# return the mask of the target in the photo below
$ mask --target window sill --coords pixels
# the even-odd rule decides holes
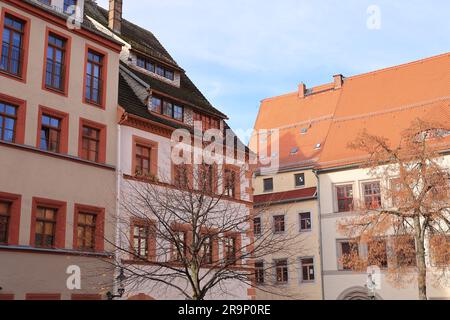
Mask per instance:
[[[312,233],[312,229],[308,229],[310,230],[300,230],[299,233],[304,234]]]
[[[20,75],[20,76],[0,69],[0,75],[4,76],[13,80],[14,80],[25,83],[26,81],[24,77]]]
[[[84,98],[83,103],[87,105],[92,106],[99,109],[104,110],[106,109],[105,105],[96,103],[94,102],[89,101],[85,99]]]
[[[16,251],[21,252],[51,254],[70,255],[77,256],[106,257],[110,257],[112,253],[104,252],[90,252],[66,249],[52,248],[43,248],[27,246],[9,245],[0,244],[0,250],[11,251]]]
[[[46,91],[50,92],[51,93],[65,97],[68,97],[67,91],[66,93],[65,90],[60,90],[55,88],[49,87],[48,87],[44,85],[43,89]]]

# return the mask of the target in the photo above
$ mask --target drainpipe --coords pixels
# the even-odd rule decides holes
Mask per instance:
[[[314,175],[316,176],[317,182],[317,198],[318,202],[319,232],[319,246],[320,260],[321,266],[320,270],[321,274],[321,282],[322,300],[325,300],[324,279],[323,264],[323,260],[322,239],[322,230],[321,213],[320,192],[320,183],[319,176],[317,170],[313,170]]]
[[[115,233],[115,245],[120,247],[120,241],[121,241],[120,237],[121,235],[119,231],[120,215],[121,193],[121,185],[122,181],[121,174],[121,124],[126,118],[126,114],[125,113],[122,118],[117,125],[117,150],[116,173],[116,189],[117,193],[116,200],[116,220],[114,224],[115,228],[116,228]],[[113,286],[113,294],[115,294],[118,290],[117,286],[116,281],[119,271],[116,266],[114,273]],[[114,258],[119,262],[119,256],[120,252],[115,247]]]

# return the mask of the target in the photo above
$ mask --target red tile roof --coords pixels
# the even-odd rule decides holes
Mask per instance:
[[[254,195],[254,202],[256,205],[276,203],[286,201],[298,201],[312,199],[316,197],[317,187],[313,187],[311,188],[297,189],[295,190],[284,192],[275,193],[259,195]]]

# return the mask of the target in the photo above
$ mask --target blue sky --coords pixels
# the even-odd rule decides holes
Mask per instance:
[[[450,51],[450,0],[370,0],[282,0],[276,1],[244,0],[124,0],[124,17],[152,31],[215,107],[227,114],[232,128],[245,130],[252,128],[262,99],[294,91],[301,81],[309,87],[331,81],[334,74],[353,75],[407,62]],[[367,11],[371,5],[376,5],[379,11]],[[379,26],[379,29],[369,29],[367,25],[368,19],[372,26]],[[109,0],[98,0],[105,9]]]

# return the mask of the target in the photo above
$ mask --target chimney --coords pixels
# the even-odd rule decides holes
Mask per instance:
[[[338,74],[333,76],[334,80],[334,89],[338,89],[342,88],[344,80],[344,78],[342,74]]]
[[[300,83],[298,87],[298,94],[299,98],[304,98],[306,94],[306,85],[304,83]]]
[[[109,23],[108,25],[110,29],[119,34],[121,33],[122,13],[122,8],[123,0],[109,0]]]

